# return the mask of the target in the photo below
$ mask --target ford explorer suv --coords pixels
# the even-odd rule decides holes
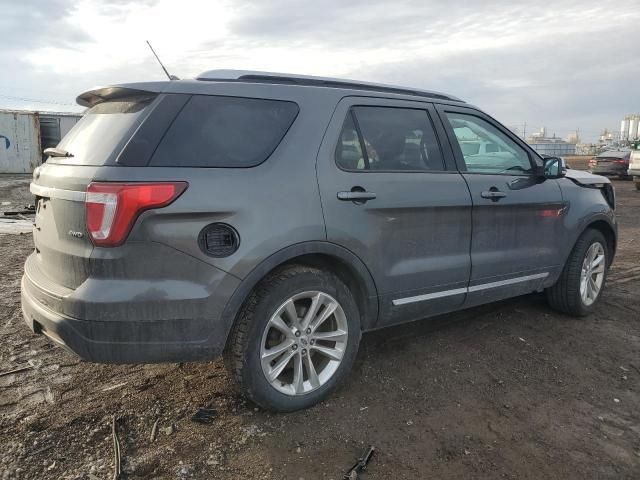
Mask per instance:
[[[614,191],[607,178],[562,168],[557,158],[545,160],[491,116],[453,96],[435,92],[336,79],[240,71],[208,71],[195,79],[120,85],[86,91],[76,100],[89,110],[34,173],[31,190],[37,199],[33,253],[27,258],[22,285],[22,307],[28,327],[92,362],[119,363],[206,361],[222,356],[244,394],[257,404],[275,411],[290,411],[311,406],[327,396],[352,367],[363,332],[535,292],[545,292],[552,309],[580,317],[592,312],[600,299],[617,244]],[[492,150],[468,151],[469,142],[497,146]]]

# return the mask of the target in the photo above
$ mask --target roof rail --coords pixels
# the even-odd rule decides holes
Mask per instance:
[[[438,92],[374,83],[335,78],[267,72],[238,70],[211,70],[202,73],[196,77],[196,80],[207,81],[223,81],[230,82],[286,84],[308,86],[315,86],[331,88],[340,88],[361,90],[425,97],[460,102],[464,101],[454,96]]]

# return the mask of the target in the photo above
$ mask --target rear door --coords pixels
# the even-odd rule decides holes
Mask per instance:
[[[358,97],[346,97],[338,104],[318,156],[317,169],[328,240],[349,249],[362,259],[372,273],[380,298],[380,319],[377,326],[417,319],[455,309],[463,303],[470,271],[471,203],[466,183],[456,170],[451,156],[440,145],[438,137],[445,138],[441,125],[433,122],[436,113],[431,104]]]
[[[557,180],[542,179],[537,173],[536,161],[531,152],[514,136],[491,118],[474,109],[439,105],[438,109],[449,138],[459,169],[468,185],[473,204],[473,230],[471,248],[471,273],[466,307],[530,292],[537,289],[561,267],[561,251],[559,247],[563,239],[563,218],[565,207]],[[483,143],[486,148],[479,150],[468,146]]]

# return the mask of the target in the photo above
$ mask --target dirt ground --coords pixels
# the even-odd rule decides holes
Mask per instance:
[[[379,449],[363,479],[585,479],[640,479],[640,195],[630,182],[616,182],[621,241],[605,295],[595,314],[580,320],[551,312],[540,295],[528,296],[364,335],[354,371],[335,395],[311,410],[284,415],[265,412],[244,401],[235,391],[222,363],[109,366],[83,363],[42,336],[33,335],[22,322],[18,289],[24,259],[32,250],[31,235],[0,235],[0,479],[108,479],[113,477],[111,418],[117,415],[125,479],[150,478],[243,479],[340,479],[369,443]],[[28,202],[27,179],[0,179],[0,201]],[[190,419],[199,407],[211,407],[217,412],[212,424],[196,424]],[[12,374],[5,373],[26,365],[31,368]],[[157,439],[149,438],[157,420]]]

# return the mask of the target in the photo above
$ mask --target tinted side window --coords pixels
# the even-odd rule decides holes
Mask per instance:
[[[336,161],[341,168],[348,170],[419,171],[440,171],[444,169],[443,160],[434,130],[428,114],[425,110],[389,107],[369,107],[361,106],[353,108],[345,121],[336,153]]]
[[[527,152],[504,133],[488,122],[476,116],[460,113],[446,112],[447,116],[459,145],[464,159],[467,171],[472,173],[527,174],[532,172],[532,166]]]
[[[296,103],[283,101],[215,96],[194,95],[180,112],[160,143],[150,162],[150,166],[217,167],[250,167],[258,165],[267,159],[279,144],[294,120],[299,110]]]

